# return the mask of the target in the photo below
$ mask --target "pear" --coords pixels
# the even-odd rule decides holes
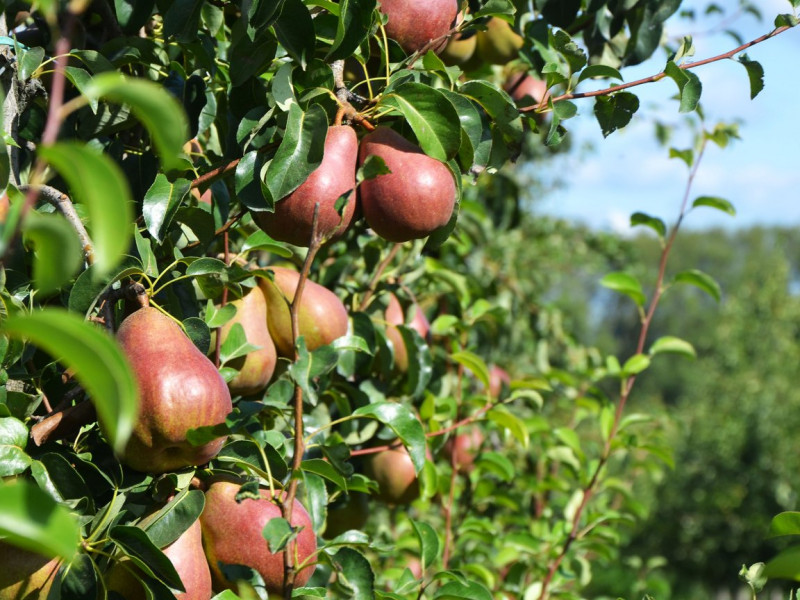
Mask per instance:
[[[0,600],[34,599],[47,598],[61,563],[59,558],[48,558],[37,553],[22,549],[0,540]]]
[[[414,301],[414,313],[410,322],[406,324],[405,314],[399,301],[394,294],[389,294],[389,302],[385,314],[387,325],[386,334],[393,347],[395,365],[400,372],[406,372],[408,368],[408,354],[404,339],[397,327],[399,325],[407,325],[418,332],[423,339],[428,337],[430,325],[421,308]]]
[[[303,336],[308,350],[312,351],[321,346],[329,344],[348,332],[348,313],[340,299],[328,289],[307,279],[303,292],[298,314],[299,334]],[[278,352],[282,357],[294,358],[294,341],[292,335],[290,312],[287,300],[293,300],[299,277],[299,272],[287,268],[277,267],[269,267],[275,279],[271,280],[265,278],[259,279],[259,286],[263,291],[267,301],[267,319],[269,330]]]
[[[484,440],[483,435],[478,427],[472,427],[466,432],[457,434],[449,438],[443,447],[443,455],[449,462],[454,461],[456,469],[460,474],[467,474],[472,471],[478,451]]]
[[[256,570],[264,580],[267,592],[277,594],[282,592],[284,581],[284,554],[271,552],[262,532],[266,524],[272,519],[282,517],[281,509],[269,490],[261,489],[259,498],[246,498],[239,502],[235,500],[240,487],[239,483],[218,478],[210,484],[205,494],[207,500],[201,518],[204,546],[216,589],[223,588],[234,589],[234,583],[226,579],[218,563],[246,566]],[[300,528],[296,541],[296,556],[295,565],[301,564],[316,552],[316,538],[309,515],[301,504],[295,499],[291,523],[293,528]],[[315,564],[307,564],[296,574],[295,587],[302,587],[307,583],[315,569]],[[284,493],[280,492],[279,498],[283,500]]]
[[[239,373],[227,384],[232,395],[247,395],[264,391],[273,375],[277,360],[275,345],[267,327],[267,304],[263,291],[257,286],[240,298],[231,302],[237,309],[235,316],[220,329],[222,344],[226,340],[234,324],[239,323],[244,330],[247,342],[261,348],[231,361],[227,365],[238,369]]]
[[[504,89],[519,106],[528,106],[538,104],[546,94],[547,90],[547,85],[545,81],[535,78],[527,73],[522,71],[510,75],[503,86]]]
[[[473,33],[472,35],[465,36],[460,34],[451,38],[441,52],[440,56],[444,63],[449,66],[467,64],[474,55],[477,47],[477,35]]]
[[[512,29],[508,22],[498,17],[492,17],[487,23],[487,29],[477,33],[477,52],[484,61],[491,64],[504,65],[518,57],[520,49],[525,39]]]
[[[162,550],[172,563],[184,586],[186,592],[175,592],[176,600],[208,600],[213,596],[210,571],[204,552],[200,521],[197,520],[173,542]],[[106,579],[109,590],[118,592],[128,600],[146,600],[147,593],[133,572],[138,570],[129,559],[124,559],[111,566]]]
[[[504,392],[510,385],[511,379],[507,371],[500,367],[493,365],[489,371],[489,392],[492,397],[499,399]]]
[[[425,237],[438,228],[447,224],[453,212],[457,192],[454,178],[449,168],[443,163],[424,154],[420,148],[389,128],[379,127],[363,138],[360,147],[359,159],[362,165],[371,154],[380,157],[391,172],[364,181],[360,186],[360,197],[363,214],[369,226],[380,236],[392,242],[402,242]]]
[[[388,19],[385,27],[388,36],[397,41],[406,53],[410,54],[421,49],[430,41],[442,38],[441,42],[435,45],[434,51],[440,51],[446,42],[443,36],[447,35],[458,14],[459,0],[381,0],[379,9]]]
[[[128,359],[139,386],[139,412],[132,435],[120,458],[121,462],[136,470],[154,474],[158,474],[208,462],[219,452],[226,438],[222,437],[195,447],[186,439],[189,429],[223,423],[232,409],[231,397],[227,385],[212,362],[198,350],[177,323],[154,308],[146,307],[134,312],[123,321],[116,336]]]
[[[253,219],[260,228],[275,239],[299,246],[308,247],[310,242],[315,204],[319,202],[318,231],[324,238],[335,239],[343,234],[352,223],[356,206],[354,194],[356,185],[355,181],[358,143],[355,131],[351,126],[332,126],[327,131],[322,162],[296,190],[276,203],[274,212],[252,212]],[[340,216],[335,207],[336,201],[347,193],[347,202]]]
[[[420,492],[418,479],[410,456],[405,446],[394,447],[368,456],[365,462],[365,474],[378,483],[379,489],[376,498],[390,505],[404,505],[409,504],[419,497]]]

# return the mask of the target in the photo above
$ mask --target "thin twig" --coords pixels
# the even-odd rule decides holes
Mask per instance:
[[[569,93],[563,94],[552,99],[553,103],[568,100],[578,99],[609,95],[619,91],[644,84],[658,81],[667,76],[665,70],[660,73],[631,82],[626,83],[595,91]],[[781,26],[768,33],[726,52],[713,57],[694,62],[677,65],[681,69],[687,70],[725,59],[731,59],[734,55],[793,28],[789,26]],[[538,110],[540,102],[531,106],[520,108],[520,112],[528,112]]]
[[[385,258],[380,262],[373,275],[368,285],[368,287],[358,309],[360,312],[366,309],[377,288],[377,286],[385,270],[397,254],[402,246],[402,243],[395,243]]]

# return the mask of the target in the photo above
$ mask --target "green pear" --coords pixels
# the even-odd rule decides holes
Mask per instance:
[[[214,364],[197,349],[178,324],[155,308],[147,307],[134,312],[123,321],[117,334],[117,338],[130,364],[139,387],[139,413],[130,439],[120,458],[121,462],[138,471],[157,474],[206,463],[218,453],[225,441],[223,437],[195,447],[187,439],[187,432],[191,429],[223,423],[232,409],[231,397],[227,386]]]
[[[308,279],[305,284],[298,312],[299,334],[303,336],[309,351],[330,343],[348,332],[348,313],[340,299],[328,289]],[[294,341],[292,335],[290,312],[287,300],[293,301],[299,277],[299,272],[287,268],[277,267],[269,267],[275,279],[260,278],[259,284],[267,300],[267,319],[269,330],[280,356],[294,358]]]
[[[36,553],[9,544],[0,540],[0,600],[44,600],[48,595],[57,575],[61,562],[59,558],[48,558]]]
[[[322,162],[296,190],[276,203],[274,212],[250,212],[257,225],[274,239],[305,247],[310,245],[315,204],[319,202],[318,233],[327,238],[334,239],[340,237],[352,223],[355,212],[356,165],[358,152],[358,143],[355,131],[351,126],[332,126],[327,131]],[[335,207],[337,200],[347,193],[347,202],[340,216]]]
[[[440,53],[440,57],[445,64],[450,66],[457,65],[464,65],[468,63],[475,53],[477,45],[477,35],[473,33],[472,35],[466,36],[460,35],[452,37]]]
[[[200,521],[197,520],[173,542],[162,550],[172,563],[184,586],[186,592],[175,592],[176,600],[208,600],[213,596],[210,571],[204,552]],[[147,593],[134,573],[139,571],[131,560],[126,558],[114,564],[108,572],[106,580],[109,591],[115,591],[129,600],[147,600]]]
[[[248,343],[260,347],[244,356],[230,361],[227,365],[238,369],[239,373],[227,384],[232,395],[247,395],[260,392],[266,388],[270,381],[274,372],[277,360],[275,345],[269,332],[267,324],[267,304],[263,291],[258,287],[254,287],[240,299],[231,302],[237,309],[235,316],[220,329],[221,343],[225,342],[233,325],[237,323],[242,326]]]
[[[284,554],[271,552],[262,532],[266,524],[272,519],[282,517],[281,509],[269,490],[260,490],[260,498],[246,498],[239,502],[235,500],[240,487],[239,483],[218,478],[210,484],[205,494],[206,502],[201,518],[204,548],[210,566],[215,588],[235,589],[235,583],[225,578],[218,563],[250,567],[259,573],[264,580],[267,593],[281,594],[284,584]],[[309,515],[301,504],[295,499],[291,523],[294,528],[300,528],[296,541],[295,566],[303,563],[317,551],[316,537]],[[296,574],[295,587],[301,587],[307,583],[314,571],[316,564],[307,564]],[[284,493],[280,492],[279,499],[284,500]]]
[[[516,32],[512,28],[507,21],[497,17],[492,17],[487,23],[487,29],[477,33],[477,52],[484,61],[491,64],[504,65],[518,57],[520,49],[525,40]]]
[[[399,325],[406,325],[417,331],[423,339],[428,336],[430,325],[421,308],[414,301],[414,312],[410,322],[406,323],[405,313],[397,297],[393,294],[389,294],[389,302],[385,314],[385,319],[387,323],[386,334],[394,349],[394,359],[395,365],[400,372],[408,372],[408,354],[404,339],[397,327]]]
[[[410,456],[404,445],[372,454],[367,456],[365,463],[365,474],[378,483],[379,489],[376,498],[390,505],[406,505],[418,498],[420,493],[419,482]]]
[[[398,42],[405,52],[410,54],[423,48],[431,40],[436,40],[446,35],[455,21],[458,13],[459,5],[458,0],[380,0],[379,10],[388,17],[385,28],[388,36]],[[433,48],[436,52],[442,49],[447,40],[443,40]]]
[[[360,147],[359,160],[362,165],[369,156],[375,155],[382,159],[391,172],[363,181],[359,190],[363,214],[369,226],[378,235],[392,242],[403,242],[424,237],[448,223],[453,212],[457,191],[454,178],[447,165],[426,155],[419,147],[387,127],[378,127],[363,138]]]

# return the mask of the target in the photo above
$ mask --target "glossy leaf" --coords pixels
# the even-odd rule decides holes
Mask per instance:
[[[296,535],[293,529],[287,520],[278,517],[274,517],[267,522],[262,531],[262,535],[268,543],[269,550],[273,553],[277,553],[283,551],[291,540]]]
[[[475,375],[487,390],[489,389],[490,381],[489,369],[485,362],[477,355],[471,352],[465,351],[460,351],[450,356],[453,360],[466,368]]]
[[[153,516],[148,519],[144,525],[144,529],[148,537],[156,547],[163,548],[178,539],[199,517],[203,510],[205,502],[205,497],[202,491],[186,489],[176,495],[167,505],[162,508]]]
[[[146,226],[153,239],[161,244],[177,211],[183,201],[190,194],[190,182],[185,179],[180,179],[170,182],[165,175],[159,174],[144,196],[142,212]]]
[[[148,80],[129,78],[118,72],[108,72],[96,75],[82,93],[90,100],[101,99],[130,106],[131,111],[148,130],[165,171],[182,168],[186,162],[183,156],[183,144],[190,138],[187,118],[180,104],[161,86]]]
[[[663,220],[646,214],[641,212],[636,212],[631,215],[630,220],[631,227],[632,226],[642,225],[650,228],[663,238],[666,234],[666,226]]]
[[[721,298],[721,290],[719,285],[710,275],[696,269],[681,272],[675,275],[674,280],[677,283],[684,283],[695,286],[704,291],[714,298],[718,303]]]
[[[614,272],[603,277],[600,282],[602,286],[626,295],[635,301],[637,305],[642,306],[645,304],[646,300],[639,281],[633,276],[627,273],[621,272]]]
[[[445,163],[455,156],[461,144],[459,115],[453,105],[444,94],[429,86],[418,83],[409,82],[399,86],[383,97],[379,105],[395,108],[403,115],[414,132],[420,146],[426,154]]]
[[[702,85],[696,74],[689,70],[678,67],[675,62],[669,61],[665,69],[666,75],[675,81],[678,87],[680,100],[679,112],[684,113],[693,111],[697,108],[700,98],[702,90]]]
[[[655,341],[650,347],[649,352],[651,356],[665,352],[681,354],[691,358],[696,358],[696,352],[692,344],[682,339],[672,336],[663,336]]]
[[[162,582],[170,587],[181,591],[185,591],[182,581],[170,559],[154,544],[143,530],[135,526],[117,525],[109,530],[109,538],[119,546],[126,555],[136,560],[140,567],[144,566],[149,572]]]
[[[84,321],[75,315],[58,308],[49,308],[32,313],[13,316],[6,321],[4,329],[7,334],[26,339],[59,360],[73,371],[76,378],[89,393],[96,408],[100,421],[114,448],[119,452],[123,449],[132,430],[138,404],[137,385],[124,354],[113,338],[100,328]]]
[[[362,407],[353,412],[353,416],[370,417],[378,420],[391,428],[407,448],[413,464],[417,473],[423,468],[425,462],[426,444],[424,431],[420,422],[411,410],[404,405],[396,402],[382,401]]]
[[[19,474],[26,470],[31,463],[31,458],[25,451],[28,438],[28,430],[23,422],[13,417],[0,418],[0,477],[7,477]]]
[[[330,558],[335,567],[341,584],[350,591],[348,597],[354,600],[371,600],[375,597],[373,589],[375,577],[369,562],[362,554],[351,548],[343,547]]]
[[[0,484],[0,536],[4,536],[8,542],[28,550],[40,553],[49,557],[59,556],[69,561],[77,553],[80,540],[80,529],[77,521],[64,506],[59,504],[39,488],[25,481]]]
[[[776,556],[767,562],[763,574],[770,579],[784,579],[800,581],[800,546],[793,546],[783,550]]]
[[[769,537],[776,537],[792,535],[800,536],[800,512],[794,511],[786,511],[780,513],[772,518],[769,531]]]
[[[439,558],[440,546],[439,538],[433,527],[427,523],[412,520],[411,523],[417,536],[420,547],[420,554],[423,571],[429,568]]]

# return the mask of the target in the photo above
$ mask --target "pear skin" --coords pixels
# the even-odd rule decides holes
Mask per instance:
[[[238,308],[235,316],[220,329],[221,341],[224,342],[234,324],[238,323],[243,327],[248,343],[261,347],[243,357],[232,360],[228,365],[237,368],[240,372],[227,384],[232,395],[249,395],[263,391],[269,383],[274,372],[277,360],[275,345],[267,327],[267,308],[266,299],[261,288],[255,287],[240,299],[230,302]]]
[[[389,128],[379,127],[362,138],[359,159],[362,165],[370,155],[375,155],[382,159],[391,172],[363,181],[359,189],[362,210],[367,223],[380,237],[393,242],[402,242],[425,237],[449,222],[455,206],[457,191],[453,175],[445,164],[426,155],[420,148]]]
[[[399,325],[406,325],[416,330],[423,339],[427,337],[430,327],[429,323],[420,307],[415,303],[413,316],[410,323],[406,324],[404,311],[398,299],[394,294],[389,294],[389,303],[385,312],[385,319],[387,323],[386,334],[394,349],[394,360],[397,370],[404,373],[408,371],[408,354],[404,339],[397,327]]]
[[[117,334],[117,338],[130,363],[134,375],[139,385],[139,412],[132,435],[119,461],[135,470],[153,474],[158,474],[191,466],[204,464],[216,456],[225,441],[224,436],[195,447],[186,440],[188,430],[203,426],[211,426],[223,423],[232,409],[231,397],[227,386],[214,364],[198,350],[177,323],[154,308],[146,306],[133,313],[123,321]]]
[[[177,539],[162,550],[172,563],[184,586],[186,592],[175,592],[176,600],[208,600],[213,596],[210,571],[205,555],[202,543],[201,521],[197,520],[182,534]],[[132,572],[138,570],[129,559],[124,559],[112,566],[107,575],[107,584],[109,590],[118,592],[128,600],[147,600],[147,592]]]
[[[305,343],[309,351],[330,343],[348,332],[348,313],[342,302],[332,291],[312,281],[306,280],[298,313],[299,334],[304,337]],[[300,273],[287,268],[269,267],[275,278],[271,280],[264,278],[259,279],[259,285],[263,291],[267,301],[267,320],[270,333],[280,356],[294,358],[294,341],[292,335],[290,312],[286,299],[293,300]]]
[[[386,31],[389,37],[397,41],[406,53],[410,54],[423,48],[432,40],[442,38],[440,43],[436,44],[433,50],[439,52],[447,41],[443,37],[448,33],[458,14],[459,4],[458,0],[381,0],[379,10],[388,17],[386,25]]]
[[[272,553],[262,533],[263,528],[272,518],[281,517],[281,508],[274,500],[269,490],[260,489],[260,498],[246,498],[237,503],[235,497],[241,487],[237,482],[220,479],[212,482],[206,492],[206,503],[201,518],[204,547],[211,571],[215,589],[235,589],[235,584],[224,577],[218,563],[247,566],[257,571],[263,577],[268,593],[278,594],[282,592],[284,580],[284,552]],[[294,528],[301,528],[296,540],[296,564],[302,563],[317,551],[316,538],[309,515],[301,504],[295,499],[291,523]],[[296,574],[295,587],[302,587],[307,583],[314,571],[316,565],[308,564]]]
[[[487,23],[487,30],[477,32],[477,54],[485,61],[491,64],[504,65],[518,57],[520,48],[524,45],[524,40],[511,26],[507,21],[497,17],[492,17]]]
[[[379,489],[376,498],[390,505],[408,505],[420,496],[419,482],[410,456],[405,446],[400,446],[369,455],[365,463],[365,474],[378,483]]]
[[[317,229],[319,234],[329,239],[337,239],[349,228],[355,213],[356,166],[358,154],[358,143],[355,131],[351,126],[340,126],[329,127],[326,137],[322,162],[296,190],[276,203],[274,212],[252,212],[253,219],[259,227],[274,239],[305,247],[309,246],[312,232],[313,218],[316,203],[320,204]],[[348,193],[346,204],[341,215],[335,209],[336,200]]]
[[[36,553],[22,549],[0,540],[0,600],[7,600],[47,598],[60,566],[60,558],[48,558]]]

